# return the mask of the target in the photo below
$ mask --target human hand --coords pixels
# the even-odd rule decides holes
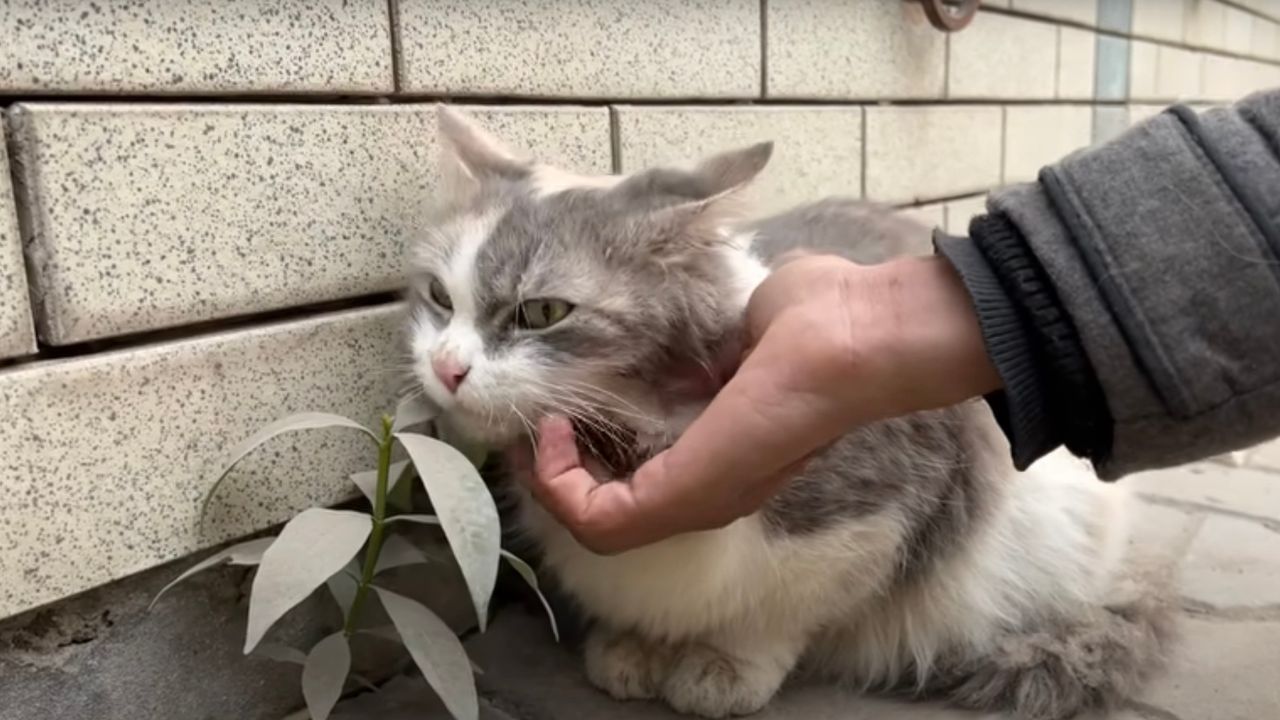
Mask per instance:
[[[775,270],[756,290],[747,307],[748,353],[737,372],[674,445],[639,467],[628,482],[612,482],[584,468],[569,420],[554,416],[540,422],[537,464],[530,487],[536,497],[587,548],[599,553],[617,553],[685,532],[715,529],[756,511],[802,466],[806,458],[855,426],[915,411],[946,406],[995,390],[1001,384],[986,352],[971,302],[954,269],[942,258],[912,258],[866,268],[829,255],[795,258]]]

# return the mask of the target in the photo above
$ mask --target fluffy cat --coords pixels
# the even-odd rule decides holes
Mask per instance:
[[[865,688],[944,698],[959,706],[1011,712],[1029,720],[1058,720],[1127,695],[1159,664],[1169,636],[1167,606],[1151,585],[1133,582],[1126,566],[1125,497],[1117,486],[1100,483],[1073,459],[1052,456],[1019,475],[986,407],[972,403],[862,427],[835,443],[760,511],[719,530],[682,536],[613,557],[586,551],[514,483],[522,527],[542,546],[545,564],[596,622],[585,648],[586,672],[591,682],[617,698],[660,698],[679,711],[715,718],[757,712],[793,676],[807,673]],[[902,243],[929,231],[881,207],[832,199],[747,226],[736,221],[735,197],[768,163],[769,143],[720,154],[687,169],[656,168],[624,176],[582,177],[516,156],[464,115],[442,107],[439,116],[443,169],[442,218],[411,251],[409,342],[415,378],[457,432],[497,447],[528,441],[533,421],[551,411],[575,416],[584,451],[620,474],[671,442],[714,392],[723,357],[737,354],[744,303],[779,255],[800,247],[872,263],[903,253]]]

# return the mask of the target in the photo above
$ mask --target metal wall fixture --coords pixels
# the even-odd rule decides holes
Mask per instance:
[[[920,4],[933,27],[943,32],[958,32],[969,25],[977,13],[980,0],[906,0],[910,2],[916,2]]]

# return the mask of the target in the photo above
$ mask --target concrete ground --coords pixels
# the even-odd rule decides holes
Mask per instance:
[[[1143,550],[1180,566],[1183,638],[1170,668],[1142,697],[1112,716],[1117,720],[1280,720],[1280,446],[1279,442],[1252,451],[1239,466],[1213,461],[1124,479],[1137,492],[1139,509],[1135,540]],[[552,642],[543,619],[513,608],[501,615],[487,634],[470,640],[469,651],[484,674],[478,678],[486,720],[672,720],[678,716],[655,704],[614,702],[586,685],[577,659]],[[974,720],[985,716],[928,705],[897,703],[854,695],[829,687],[795,687],[786,691],[757,717],[761,720]],[[417,720],[447,717],[419,677],[400,677],[379,692],[345,701],[333,717],[349,720]]]

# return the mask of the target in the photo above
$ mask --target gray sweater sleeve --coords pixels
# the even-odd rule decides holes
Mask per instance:
[[[1231,107],[1198,114],[1182,106],[1160,114],[1105,145],[1078,152],[1042,171],[1039,181],[995,193],[988,205],[992,214],[1006,217],[1023,237],[1075,331],[1105,399],[1112,423],[1107,456],[1094,459],[1101,476],[1111,479],[1138,470],[1199,459],[1280,435],[1280,92],[1256,94]]]

